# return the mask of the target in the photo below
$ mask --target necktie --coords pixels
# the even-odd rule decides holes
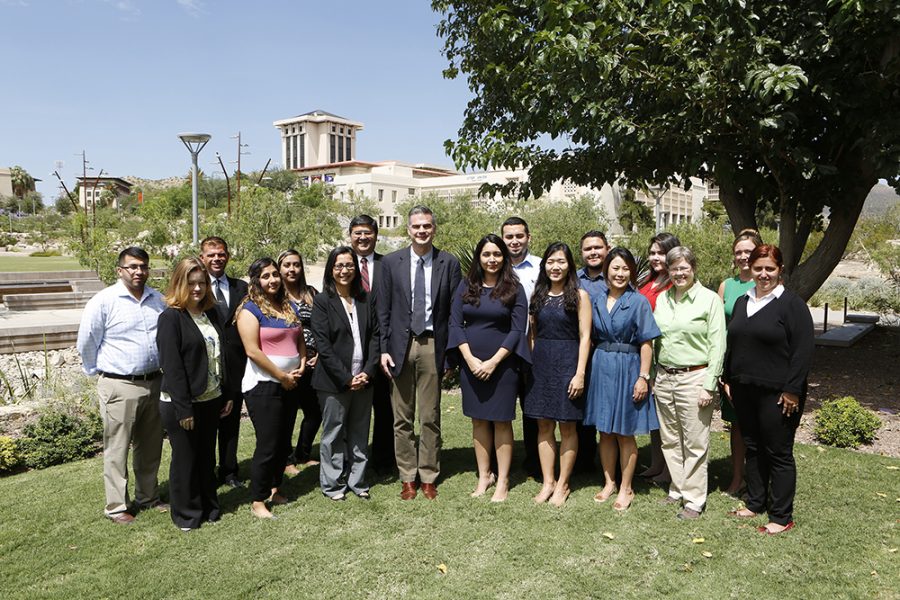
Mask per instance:
[[[417,336],[421,335],[425,330],[425,279],[424,258],[420,257],[418,260],[414,283],[413,300],[413,306],[411,328],[414,335]]]
[[[361,281],[364,291],[369,292],[370,290],[370,283],[369,274],[367,266],[367,257],[361,257]]]
[[[221,289],[220,285],[220,281],[218,278],[214,280],[214,292],[217,302],[218,303],[225,306],[227,309],[227,302],[225,297]]]

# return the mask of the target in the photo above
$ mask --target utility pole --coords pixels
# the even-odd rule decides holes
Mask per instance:
[[[231,136],[231,139],[237,139],[238,148],[237,149],[237,180],[236,184],[237,188],[236,195],[237,205],[237,209],[240,210],[241,194],[241,154],[251,154],[248,152],[243,152],[242,148],[250,146],[241,143],[241,132],[239,131],[236,136]]]
[[[231,195],[230,180],[228,174],[221,157],[217,151],[216,156],[221,167],[226,180],[227,194],[227,207],[226,218],[230,218],[231,214]]]

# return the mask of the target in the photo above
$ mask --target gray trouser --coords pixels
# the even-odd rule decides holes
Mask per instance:
[[[335,392],[317,391],[322,414],[322,429],[320,451],[320,485],[323,493],[327,496],[332,497],[349,490],[355,493],[368,492],[369,488],[365,481],[365,471],[368,459],[368,439],[372,407],[372,388],[370,386],[358,391]]]

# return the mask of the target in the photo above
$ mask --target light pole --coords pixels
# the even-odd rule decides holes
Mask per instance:
[[[203,133],[180,133],[178,136],[190,153],[192,158],[192,241],[195,246],[198,244],[199,238],[198,211],[198,156],[200,151],[205,147],[211,136]]]

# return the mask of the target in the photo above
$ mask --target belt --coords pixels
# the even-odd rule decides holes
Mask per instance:
[[[629,353],[638,354],[640,350],[638,346],[631,344],[608,342],[601,342],[596,345],[596,349],[602,350],[610,352]]]
[[[417,339],[426,338],[434,338],[434,333],[435,332],[427,330],[416,336],[413,332],[413,337]]]
[[[119,380],[134,381],[149,381],[155,379],[162,373],[159,369],[148,373],[137,375],[124,375],[99,371],[99,375],[106,378]]]
[[[706,368],[709,365],[705,364],[685,367],[668,367],[664,365],[658,364],[657,366],[664,371],[669,374],[678,374],[695,371]]]

